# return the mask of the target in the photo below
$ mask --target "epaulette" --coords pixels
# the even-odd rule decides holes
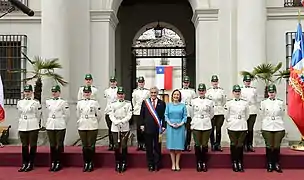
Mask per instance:
[[[35,99],[32,100],[39,102],[39,100]]]
[[[213,101],[211,98],[207,97],[205,98],[212,101]]]
[[[130,103],[132,102],[128,100],[124,100],[125,102]]]
[[[244,99],[240,98],[240,100],[246,101],[248,100]]]
[[[277,98],[276,97],[277,100],[282,101],[284,100]]]
[[[228,101],[226,102],[230,101],[234,99],[227,99],[226,101]]]
[[[206,89],[208,90],[213,89],[211,88],[213,87],[209,87],[209,88]]]
[[[86,87],[84,85],[82,86],[79,87],[81,88]]]
[[[222,90],[224,89],[221,87],[217,87]]]

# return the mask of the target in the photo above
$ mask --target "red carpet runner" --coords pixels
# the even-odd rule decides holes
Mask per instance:
[[[304,169],[304,152],[293,151],[287,148],[283,148],[281,151],[281,162],[283,169]],[[21,162],[21,147],[17,146],[7,146],[0,149],[0,166],[5,167],[12,166],[19,167]],[[265,152],[264,148],[257,148],[255,153],[245,153],[244,158],[244,164],[245,168],[265,168]],[[113,152],[107,151],[105,147],[96,147],[95,164],[96,168],[114,168],[114,157]],[[212,170],[212,168],[231,168],[229,149],[224,149],[224,152],[210,152],[209,161],[209,166]],[[81,147],[66,147],[65,152],[64,167],[82,167],[82,160]],[[146,168],[146,159],[145,152],[137,152],[133,146],[129,150],[128,165],[130,169],[135,168]],[[36,162],[36,166],[45,167],[49,167],[49,147],[39,147]],[[185,169],[192,169],[196,168],[194,152],[191,152],[183,153],[181,161],[181,167]],[[164,149],[163,156],[163,164],[164,168],[170,169],[170,158],[168,152]]]

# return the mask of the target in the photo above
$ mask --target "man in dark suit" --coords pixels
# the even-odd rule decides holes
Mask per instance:
[[[166,124],[164,116],[165,112],[166,105],[165,102],[157,98],[158,94],[158,88],[153,86],[150,90],[150,98],[143,101],[140,114],[142,123],[141,126],[141,130],[144,131],[145,136],[146,152],[148,164],[148,170],[151,171],[157,171],[160,169],[161,163],[161,149],[162,143],[161,136],[162,134],[165,130]]]

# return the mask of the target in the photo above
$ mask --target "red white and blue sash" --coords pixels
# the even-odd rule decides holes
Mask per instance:
[[[150,99],[151,98],[144,100],[145,104],[146,104],[147,108],[152,116],[155,122],[158,126],[159,127],[159,131],[161,134],[162,128],[162,122],[160,118],[158,116],[156,112],[155,107],[153,107],[152,103]]]

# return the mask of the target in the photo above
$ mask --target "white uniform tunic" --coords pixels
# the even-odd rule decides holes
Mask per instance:
[[[285,130],[285,128],[283,118],[285,113],[284,112],[285,110],[283,101],[278,99],[274,99],[272,100],[268,98],[268,99],[263,100],[261,103],[260,109],[260,113],[262,117],[262,130],[269,131],[278,131]]]
[[[98,101],[99,101],[98,93],[98,89],[96,87],[92,86],[91,87],[91,95],[90,99],[94,99]],[[86,99],[85,98],[83,94],[83,88],[86,86],[81,86],[79,89],[77,99],[78,100]]]
[[[129,120],[131,119],[132,115],[132,106],[130,101],[124,100],[117,100],[111,104],[110,112],[109,116],[111,121],[112,121],[111,131],[114,132],[127,132],[130,130],[129,125]]]
[[[77,116],[78,120],[77,119],[78,130],[97,130],[98,128],[98,123],[100,120],[102,115],[101,110],[99,103],[95,100],[87,99],[82,100],[78,101],[76,109]]]
[[[39,102],[39,101],[31,99],[25,99],[18,101],[17,106],[18,111],[20,115],[19,116],[19,123],[18,130],[21,131],[29,131],[36,130],[40,129],[39,125],[39,121],[40,121],[42,115],[41,106]]]
[[[144,100],[150,97],[150,91],[148,89],[144,88],[137,88],[136,90],[135,88],[132,94],[133,113],[135,115],[140,115],[141,107],[143,100]]]
[[[212,87],[207,90],[206,97],[212,100],[213,100],[214,104],[214,115],[224,115],[225,113],[224,106],[226,103],[226,96],[224,91],[221,87],[215,88]]]
[[[255,87],[248,86],[250,87],[241,87],[241,98],[245,100],[249,103],[249,114],[257,114],[258,112],[258,108],[257,95],[257,91]]]
[[[104,98],[105,98],[107,103],[106,106],[105,110],[105,114],[109,114],[110,111],[110,107],[111,103],[115,102],[117,99],[117,87],[110,87],[104,91]]]
[[[182,100],[182,103],[185,103],[187,110],[187,117],[191,117],[192,112],[193,114],[191,106],[191,100],[197,97],[196,94],[195,90],[191,88],[183,88],[179,89],[181,93],[182,97],[181,96]]]
[[[227,122],[227,128],[228,130],[237,131],[244,131],[248,130],[247,124],[247,120],[249,117],[249,107],[248,102],[242,99],[234,99],[227,101],[227,102],[225,106],[226,111],[225,118]]]
[[[207,98],[198,98],[200,97],[193,99],[191,102],[193,114],[191,122],[191,129],[196,130],[208,130],[212,129],[211,119],[213,118],[214,114],[214,102],[211,100]]]
[[[46,100],[46,107],[48,116],[46,120],[46,126],[45,126],[47,130],[61,130],[66,129],[67,124],[70,113],[69,108],[67,101],[66,101],[59,97],[60,98],[53,98]]]

